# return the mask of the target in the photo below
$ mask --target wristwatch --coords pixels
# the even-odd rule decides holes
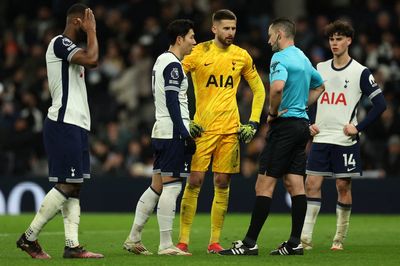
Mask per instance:
[[[268,115],[274,118],[278,117],[278,114],[272,114],[269,112],[268,111]]]

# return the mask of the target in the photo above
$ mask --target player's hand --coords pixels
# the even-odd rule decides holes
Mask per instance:
[[[88,9],[85,9],[85,13],[83,19],[84,20],[82,20],[78,18],[78,21],[80,21],[81,29],[86,33],[90,31],[96,31],[96,23],[95,18],[93,12],[90,8],[86,8]]]
[[[346,124],[343,129],[344,134],[347,136],[354,136],[358,134],[359,133],[356,127],[352,124]]]
[[[185,147],[184,150],[184,154],[193,155],[195,153],[196,149],[196,144],[193,138],[189,136],[190,137],[185,138],[184,143]]]
[[[258,123],[253,121],[249,121],[249,123],[241,125],[240,124],[239,131],[239,140],[247,144],[248,143],[253,139],[257,131],[258,127]]]
[[[312,136],[312,137],[316,135],[320,132],[318,126],[315,124],[313,124],[309,126],[310,135]]]
[[[204,131],[204,130],[201,125],[200,125],[196,123],[192,120],[191,119],[189,126],[190,136],[191,134],[192,138],[196,138],[201,136],[201,135]]]

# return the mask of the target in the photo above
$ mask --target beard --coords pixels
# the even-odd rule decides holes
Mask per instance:
[[[222,38],[221,36],[217,36],[218,41],[223,44],[223,45],[227,47],[228,46],[232,44],[233,42],[233,38]]]
[[[272,44],[271,48],[273,52],[276,52],[280,50],[278,45],[276,41],[274,44]]]

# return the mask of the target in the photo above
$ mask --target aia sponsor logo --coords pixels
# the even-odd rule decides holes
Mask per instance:
[[[336,105],[343,104],[341,105],[347,106],[347,103],[346,98],[344,93],[326,92],[324,92],[320,98],[320,104],[325,104]]]
[[[206,85],[207,88],[212,85],[212,86],[216,87],[233,88],[233,77],[230,75],[226,76],[222,75],[219,76],[219,78],[213,75],[210,75]]]

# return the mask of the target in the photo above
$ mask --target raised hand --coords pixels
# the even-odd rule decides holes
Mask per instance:
[[[90,8],[87,8],[84,15],[83,20],[78,19],[80,22],[82,30],[86,32],[92,31],[96,31],[96,23],[95,18],[93,12]]]

